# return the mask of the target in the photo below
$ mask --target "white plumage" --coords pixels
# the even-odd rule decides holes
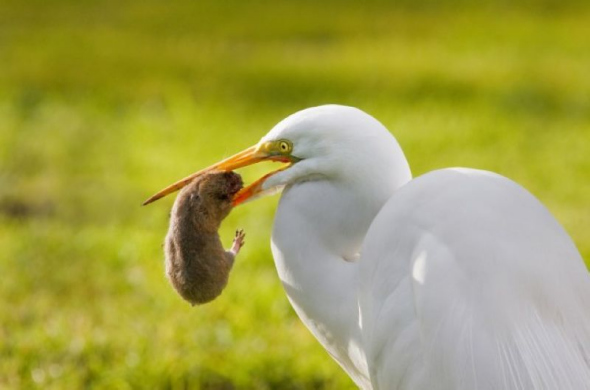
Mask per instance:
[[[307,109],[290,116],[274,127],[258,144],[169,186],[148,200],[147,204],[186,185],[195,177],[213,169],[232,170],[266,160],[288,162],[288,166],[267,175],[240,192],[234,200],[234,205],[284,188],[273,227],[272,249],[277,269],[292,306],[309,329],[360,388],[379,390],[590,390],[590,279],[581,257],[567,233],[538,200],[519,185],[495,173],[461,168],[434,171],[413,180],[405,157],[395,138],[373,117],[355,108],[331,105]]]
[[[590,389],[590,282],[584,263],[570,237],[539,201],[519,185],[494,173],[460,168],[435,171],[412,180],[408,165],[395,139],[375,119],[357,109],[338,106],[323,106],[298,112],[277,125],[261,142],[287,138],[294,143],[293,155],[303,160],[266,180],[264,189],[285,185],[274,224],[272,246],[277,269],[291,303],[304,323],[361,388],[368,389]]]

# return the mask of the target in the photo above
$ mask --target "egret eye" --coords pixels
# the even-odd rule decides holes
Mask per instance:
[[[278,146],[281,153],[289,153],[291,150],[291,146],[289,142],[285,141],[279,141]]]

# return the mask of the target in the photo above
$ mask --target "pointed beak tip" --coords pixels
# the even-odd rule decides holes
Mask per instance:
[[[141,205],[142,206],[146,206],[160,199],[168,194],[172,192],[173,191],[169,191],[163,192],[165,191],[160,191],[160,192],[154,195],[153,195],[144,201]]]

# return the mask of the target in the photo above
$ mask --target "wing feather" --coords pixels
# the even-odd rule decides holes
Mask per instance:
[[[373,222],[363,246],[359,280],[359,298],[363,338],[373,389],[490,389],[590,389],[590,279],[578,251],[568,235],[540,202],[516,183],[496,174],[468,169],[449,169],[430,173],[414,180],[395,193]]]

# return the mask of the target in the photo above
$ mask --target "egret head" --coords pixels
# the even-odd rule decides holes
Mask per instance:
[[[236,194],[234,201],[234,205],[277,191],[284,187],[301,181],[320,180],[345,180],[353,182],[390,170],[398,168],[409,171],[405,158],[395,139],[389,133],[384,126],[371,116],[356,108],[336,105],[326,105],[299,111],[280,122],[255,145],[220,162],[193,174],[169,186],[147,200],[144,204],[148,204],[185,186],[197,177],[212,170],[230,171],[263,161],[271,161],[285,163],[282,167],[262,177]]]

